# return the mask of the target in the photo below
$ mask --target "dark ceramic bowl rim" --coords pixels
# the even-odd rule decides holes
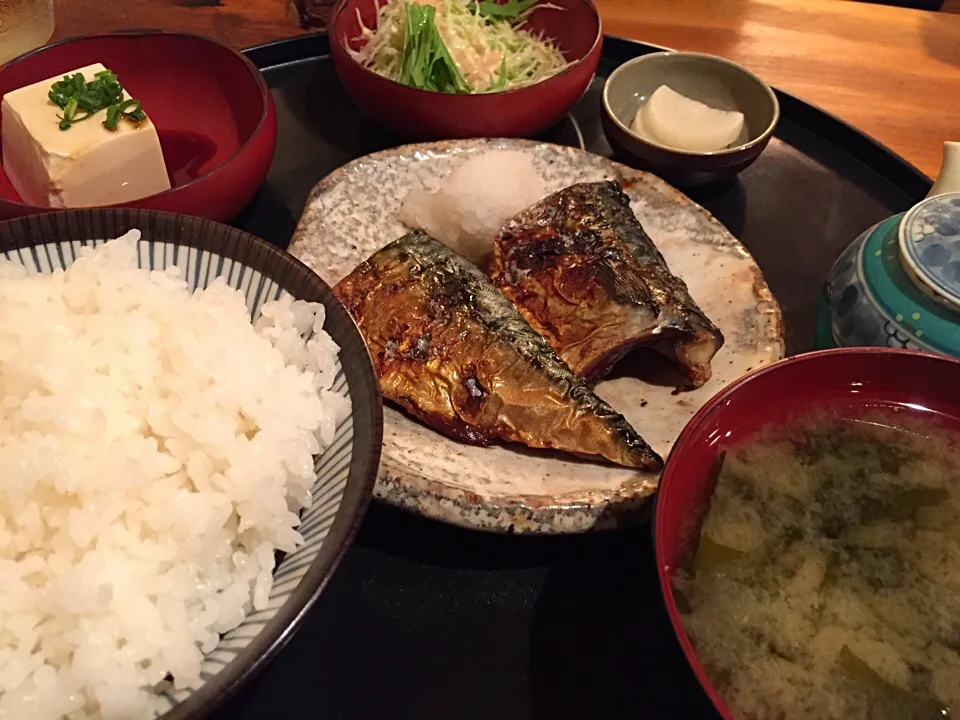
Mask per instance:
[[[636,141],[661,151],[680,156],[708,158],[728,156],[740,153],[767,141],[773,133],[780,119],[780,107],[775,92],[763,79],[742,65],[722,57],[706,53],[680,51],[668,49],[635,57],[619,65],[607,78],[604,84],[602,95],[603,111],[618,128]],[[664,145],[640,136],[622,122],[612,110],[609,101],[609,91],[615,81],[622,72],[651,58],[658,58],[666,56],[679,56],[699,58],[726,65],[744,74],[764,90],[773,108],[773,115],[767,127],[753,139],[739,145],[714,151],[702,152],[683,150]]]
[[[909,349],[863,346],[852,346],[807,352],[785,358],[748,373],[718,392],[694,415],[677,438],[665,463],[660,483],[654,496],[651,517],[651,530],[653,553],[661,599],[673,632],[682,652],[702,691],[714,705],[721,716],[729,718],[734,717],[725,700],[708,677],[683,625],[671,587],[671,578],[661,558],[660,521],[660,501],[665,477],[668,483],[683,481],[671,480],[674,474],[668,473],[675,450],[686,445],[690,436],[694,435],[709,417],[725,409],[729,398],[748,384],[771,373],[787,372],[793,366],[808,362],[819,362],[825,358],[850,355],[881,357],[890,355],[908,357],[912,356],[927,361],[938,361],[953,365],[960,373],[960,358]]]
[[[339,0],[328,25],[328,37],[346,55],[350,62],[361,69],[365,74],[389,83],[405,90],[426,96],[443,96],[465,98],[503,97],[514,95],[544,84],[568,74],[585,62],[596,50],[604,38],[602,19],[592,0],[574,0],[590,10],[597,23],[597,33],[588,51],[561,71],[555,74],[531,84],[508,90],[484,93],[454,94],[416,88],[403,84],[379,74],[358,62],[353,56],[345,38],[341,37],[334,29],[339,18],[346,10],[346,0]]]
[[[220,172],[247,149],[262,131],[270,113],[271,91],[259,70],[244,54],[207,36],[184,32],[175,32],[159,29],[129,29],[116,31],[73,36],[48,44],[22,54],[0,66],[0,72],[33,56],[38,55],[51,48],[86,40],[116,38],[136,38],[155,35],[163,35],[195,39],[219,47],[243,62],[257,86],[261,97],[262,111],[257,124],[247,140],[233,153],[220,164],[207,172],[181,185],[128,202],[136,204],[150,199],[186,189]],[[23,208],[38,208],[38,206],[8,199],[2,199],[4,203]],[[120,207],[128,205],[124,202]]]
[[[333,522],[323,544],[335,549],[324,556],[322,546],[298,584],[268,623],[234,659],[181,702],[161,716],[161,720],[198,720],[205,718],[263,669],[294,635],[330,580],[355,538],[372,498],[382,446],[383,424],[382,397],[369,350],[353,318],[338,300],[328,284],[299,260],[262,239],[237,228],[210,220],[165,211],[120,207],[70,209],[22,216],[0,222],[0,252],[64,240],[54,236],[37,238],[36,242],[16,243],[2,238],[6,229],[47,219],[56,227],[61,218],[65,225],[73,218],[104,224],[110,216],[130,219],[130,227],[148,228],[155,224],[173,226],[184,222],[200,224],[201,232],[223,232],[237,239],[235,255],[245,246],[255,249],[258,256],[277,263],[279,267],[268,275],[276,279],[298,275],[328,298],[325,303],[335,302],[347,321],[348,333],[355,335],[357,347],[363,349],[363,355],[356,364],[368,378],[366,385],[370,392],[370,452],[361,455],[367,464],[366,471],[358,482],[351,485],[348,479]],[[186,247],[205,247],[190,239],[184,240],[176,235],[169,240]],[[347,514],[339,525],[340,514],[345,507]],[[356,461],[352,453],[348,473]],[[230,258],[225,249],[218,249]]]

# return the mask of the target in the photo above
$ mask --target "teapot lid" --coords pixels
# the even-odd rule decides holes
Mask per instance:
[[[960,192],[932,196],[919,203],[906,213],[899,225],[899,246],[903,266],[917,286],[927,295],[954,310],[960,310]]]

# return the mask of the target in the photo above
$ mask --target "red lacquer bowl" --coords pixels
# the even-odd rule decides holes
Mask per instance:
[[[331,53],[339,76],[349,95],[366,114],[404,139],[430,140],[477,137],[527,137],[541,132],[563,118],[586,90],[595,74],[601,53],[602,29],[599,15],[589,0],[551,0],[551,4],[563,9],[537,9],[531,15],[527,26],[556,41],[567,59],[574,63],[564,71],[543,81],[520,89],[496,93],[459,95],[417,90],[387,79],[360,65],[347,51],[347,47],[359,49],[360,24],[358,14],[366,27],[375,27],[378,0],[341,0],[334,12],[330,33]]]
[[[261,74],[243,55],[212,40],[199,36],[158,31],[131,31],[67,39],[26,54],[0,68],[0,94],[100,61],[115,73],[130,94],[140,100],[158,129],[172,189],[122,205],[128,207],[176,212],[224,222],[233,218],[253,197],[268,172],[275,150],[277,121],[273,98]],[[24,204],[4,173],[0,169],[0,220],[50,209]]]
[[[654,516],[654,545],[660,585],[670,620],[684,653],[704,690],[725,720],[737,720],[707,676],[682,625],[671,582],[674,571],[683,560],[698,535],[712,489],[711,472],[720,449],[743,440],[764,427],[796,415],[822,409],[853,413],[877,406],[896,406],[911,413],[924,414],[937,424],[960,430],[960,394],[949,391],[960,383],[960,360],[939,355],[882,348],[846,348],[799,355],[760,369],[722,390],[696,414],[681,434],[668,457],[656,497]]]

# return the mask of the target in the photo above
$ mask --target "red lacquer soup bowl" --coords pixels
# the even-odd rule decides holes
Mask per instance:
[[[550,0],[551,8],[540,8],[531,13],[526,27],[556,42],[571,65],[561,72],[543,81],[513,90],[481,94],[449,94],[415,89],[390,80],[361,65],[347,51],[360,49],[361,19],[365,27],[376,28],[377,8],[384,0],[341,0],[334,12],[330,28],[331,53],[340,79],[352,99],[371,118],[404,139],[432,140],[477,137],[528,137],[539,133],[562,119],[588,88],[596,72],[601,53],[602,31],[600,17],[590,0]]]
[[[271,93],[259,71],[241,54],[210,39],[194,35],[153,31],[131,31],[66,39],[21,56],[0,68],[0,95],[99,61],[115,73],[130,95],[140,100],[157,128],[172,187],[167,191],[127,203],[122,206],[167,211],[222,221],[231,220],[253,197],[269,170],[276,143],[276,113]],[[0,169],[0,220],[50,209],[24,204],[4,173]]]
[[[761,429],[813,411],[834,411],[846,417],[877,407],[896,408],[898,412],[922,415],[938,425],[960,430],[960,394],[953,389],[960,385],[960,360],[939,355],[882,348],[847,348],[799,355],[757,370],[719,392],[694,417],[681,434],[670,453],[656,495],[654,517],[654,545],[660,585],[671,624],[694,673],[720,714],[727,720],[736,718],[710,681],[683,627],[672,584],[673,575],[694,547],[713,489],[713,471],[720,450],[748,438]]]

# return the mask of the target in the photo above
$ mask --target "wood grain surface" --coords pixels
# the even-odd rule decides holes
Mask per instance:
[[[960,14],[937,13],[845,0],[596,0],[608,33],[680,49],[714,53],[742,63],[778,87],[815,104],[871,134],[931,176],[938,172],[942,141],[960,138],[960,114],[956,113],[960,89]],[[301,31],[291,0],[56,0],[57,38],[127,28],[158,28],[189,31],[207,35],[238,48],[291,36]]]

